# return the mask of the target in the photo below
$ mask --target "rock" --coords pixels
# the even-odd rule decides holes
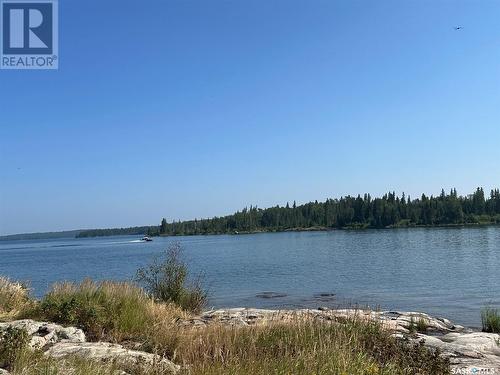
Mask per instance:
[[[459,331],[440,336],[431,336],[423,334],[418,334],[412,341],[424,340],[425,346],[440,350],[444,356],[449,358],[455,373],[474,373],[467,370],[478,369],[485,369],[483,372],[488,373],[487,369],[500,369],[500,335],[492,333],[474,332],[460,333]]]
[[[275,292],[261,292],[263,293],[259,293],[255,296],[258,298],[268,299],[281,298],[287,297],[287,294]]]
[[[102,342],[59,342],[48,349],[45,354],[54,358],[63,358],[67,356],[78,356],[78,357],[104,361],[115,361],[127,365],[154,366],[155,371],[175,373],[181,368],[166,359],[154,354],[133,350],[129,350],[120,345]]]
[[[86,340],[85,335],[82,330],[74,327],[65,327],[52,323],[34,321],[34,320],[27,319],[25,320],[21,320],[5,323],[0,323],[0,332],[10,327],[25,329],[29,336],[31,336],[30,345],[32,348],[43,349],[50,345],[60,342],[85,342]]]

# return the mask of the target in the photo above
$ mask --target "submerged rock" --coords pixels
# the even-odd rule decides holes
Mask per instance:
[[[255,296],[258,298],[269,299],[278,298],[282,298],[287,297],[287,294],[276,292],[261,292],[263,293],[259,293]]]
[[[336,295],[335,293],[331,293],[325,292],[323,293],[318,293],[313,295],[313,298],[316,300],[324,302],[328,302],[335,299]]]

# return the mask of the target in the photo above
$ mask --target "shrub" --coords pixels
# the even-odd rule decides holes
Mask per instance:
[[[173,243],[168,247],[164,256],[155,258],[149,266],[138,270],[136,278],[138,282],[142,284],[148,293],[157,301],[177,304],[184,310],[196,313],[200,312],[206,303],[207,297],[207,292],[203,289],[200,276],[187,286],[188,271],[187,266],[182,259],[182,249],[179,243]]]
[[[482,330],[485,332],[500,333],[500,314],[499,310],[494,308],[489,307],[485,307],[481,310]]]
[[[423,333],[425,333],[426,332],[428,328],[428,324],[426,320],[422,317],[421,317],[417,320],[416,327],[417,331]]]
[[[9,278],[4,277],[0,277],[0,317],[6,317],[10,318],[14,317],[28,307],[32,302],[29,296],[29,290],[25,285],[20,283],[11,281]]]
[[[12,368],[16,360],[20,354],[24,351],[28,350],[29,346],[29,335],[25,329],[9,327],[0,334],[0,368]]]

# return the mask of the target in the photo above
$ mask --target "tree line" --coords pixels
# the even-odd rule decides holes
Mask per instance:
[[[427,196],[423,194],[414,200],[404,194],[397,196],[394,192],[390,192],[381,197],[374,198],[369,194],[342,197],[338,199],[328,199],[322,203],[317,201],[299,205],[295,203],[263,209],[253,205],[231,215],[211,218],[168,222],[164,217],[159,226],[110,229],[85,231],[79,234],[79,237],[106,235],[142,234],[155,235],[194,235],[296,230],[351,228],[382,228],[420,226],[433,226],[500,223],[500,189],[490,190],[489,196],[485,196],[483,188],[478,188],[473,193],[465,196],[459,196],[455,188],[446,193],[443,189],[439,196]]]
[[[370,194],[342,197],[338,199],[328,199],[323,202],[316,201],[301,205],[295,203],[263,209],[253,206],[246,208],[231,215],[198,220],[168,222],[163,218],[157,233],[150,234],[173,235],[215,234],[242,232],[296,230],[305,229],[352,228],[380,228],[414,226],[429,226],[492,223],[500,223],[500,189],[494,189],[486,198],[483,188],[478,188],[474,193],[466,196],[458,196],[456,189],[452,189],[447,195],[443,189],[439,196],[427,196],[423,193],[420,198],[412,199],[404,194],[397,196],[393,191],[379,198],[372,198]]]
[[[143,235],[146,233],[158,233],[158,226],[139,226],[137,227],[119,228],[99,229],[83,230],[75,236],[76,238],[95,237],[99,237],[121,235]]]

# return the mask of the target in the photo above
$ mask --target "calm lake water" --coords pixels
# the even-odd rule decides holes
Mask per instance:
[[[0,274],[19,280],[28,280],[37,296],[42,295],[53,282],[64,280],[80,281],[85,278],[123,280],[131,280],[138,268],[145,265],[156,255],[161,254],[171,241],[179,241],[185,250],[185,257],[194,273],[203,272],[211,294],[209,306],[220,307],[305,307],[358,305],[394,309],[420,311],[449,318],[466,326],[480,326],[480,308],[487,304],[500,306],[500,227],[485,227],[481,228],[449,228],[276,233],[230,236],[208,236],[157,238],[148,243],[139,242],[137,237],[114,237],[85,239],[67,239],[32,241],[0,241]],[[261,298],[264,292],[276,292],[276,298]]]

